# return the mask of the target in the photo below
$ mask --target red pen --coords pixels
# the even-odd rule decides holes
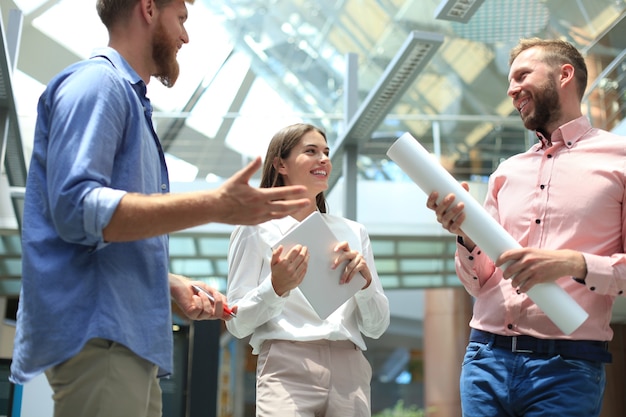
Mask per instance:
[[[200,292],[205,294],[211,302],[215,303],[215,300],[213,296],[203,288],[196,285],[192,285],[192,286],[196,291],[200,293]],[[236,315],[225,303],[223,307],[224,311],[232,317],[236,317]]]

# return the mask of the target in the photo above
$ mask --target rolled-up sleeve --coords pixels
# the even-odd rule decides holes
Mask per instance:
[[[128,173],[116,171],[116,160],[123,145],[124,131],[129,110],[119,103],[128,103],[128,89],[112,74],[110,65],[92,65],[72,74],[72,83],[59,83],[40,104],[46,106],[51,113],[47,121],[48,137],[47,160],[55,160],[47,168],[47,184],[50,214],[60,237],[69,242],[91,246],[103,245],[102,230],[108,223],[125,191],[113,188],[114,177]],[[75,85],[83,85],[84,89],[76,89]],[[100,80],[97,85],[93,84],[94,79]]]

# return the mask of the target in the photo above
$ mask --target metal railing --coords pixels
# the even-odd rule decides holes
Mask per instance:
[[[626,50],[624,50],[607,66],[591,84],[583,98],[583,105],[586,109],[587,115],[591,121],[593,126],[599,128],[611,131],[623,120],[626,115]]]

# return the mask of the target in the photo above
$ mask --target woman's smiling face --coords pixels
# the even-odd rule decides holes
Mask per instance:
[[[297,145],[291,151],[288,158],[278,161],[278,172],[282,175],[285,185],[303,185],[309,190],[311,195],[314,196],[328,189],[328,181],[332,168],[332,164],[329,157],[329,148],[324,137],[317,131],[313,130],[304,134]]]

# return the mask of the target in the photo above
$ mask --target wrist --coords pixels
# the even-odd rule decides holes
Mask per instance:
[[[457,243],[461,245],[466,248],[469,252],[472,252],[476,246],[473,242],[470,243],[465,241],[463,237],[461,235],[457,235]]]

